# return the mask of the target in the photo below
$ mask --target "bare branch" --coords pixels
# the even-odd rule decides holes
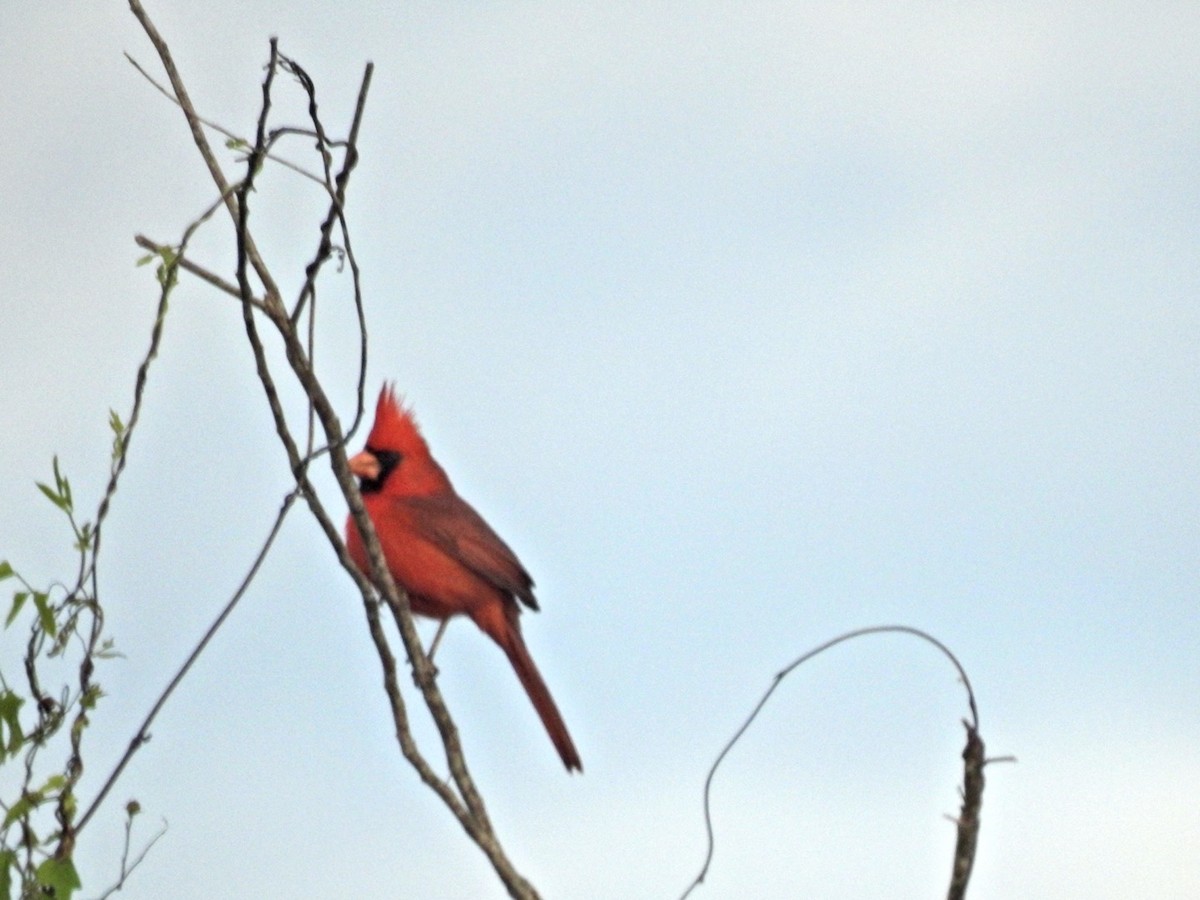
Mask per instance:
[[[135,813],[129,813],[126,822],[120,874],[118,880],[101,895],[96,900],[105,900],[123,889],[130,875],[139,867],[155,844],[166,834],[168,827],[165,819],[161,828],[145,845],[131,864],[127,861],[132,838],[132,827]]]
[[[180,257],[178,261],[179,267],[233,297],[240,300],[241,296],[236,286],[226,281],[211,271],[196,264],[184,257]],[[176,248],[155,242],[142,235],[136,235],[134,239],[137,245],[159,255],[165,252],[177,252]],[[265,311],[265,305],[260,298],[252,297],[249,301],[253,306],[261,311]]]
[[[332,226],[337,223],[355,279],[355,303],[362,337],[356,424],[362,419],[366,355],[366,330],[357,265],[353,258],[344,212],[346,183],[357,159],[356,141],[372,70],[368,65],[341,171],[334,182],[331,174],[330,143],[319,120],[312,83],[298,66],[281,57],[273,39],[255,141],[246,158],[247,174],[241,183],[230,188],[205,139],[200,122],[164,43],[137,0],[128,1],[158,52],[196,143],[235,223],[237,242],[237,294],[243,301],[243,321],[260,382],[299,491],[362,595],[369,629],[381,661],[385,687],[402,752],[428,786],[435,791],[487,856],[512,897],[537,897],[535,890],[513,867],[496,838],[482,800],[468,772],[457,731],[434,680],[434,672],[421,647],[406,598],[394,584],[347,464],[343,429],[312,367],[312,302],[316,274],[332,251]],[[285,312],[275,281],[255,247],[249,224],[250,200],[255,179],[273,141],[282,131],[268,131],[272,85],[280,66],[295,74],[310,96],[310,112],[325,170],[325,186],[331,197],[331,207],[321,230],[321,242],[292,317]],[[371,570],[369,580],[350,560],[340,534],[308,478],[307,469],[313,457],[311,438],[308,455],[302,455],[289,427],[258,330],[257,315],[264,315],[280,336],[291,371],[308,397],[310,414],[321,424],[334,474],[364,540]],[[414,678],[442,739],[454,787],[438,776],[424,759],[411,735],[395,669],[396,663],[379,620],[376,585],[391,610],[414,671]],[[307,302],[310,344],[307,348],[296,327]],[[251,269],[266,290],[258,304],[249,276]],[[217,284],[222,291],[233,285]]]
[[[232,612],[246,592],[266,558],[279,532],[285,518],[299,493],[298,489],[289,493],[284,500],[267,537],[246,574],[234,593],[158,698],[131,740],[125,752],[80,820],[76,832],[81,831],[102,803],[134,755],[149,739],[149,729],[158,714],[201,654]]]
[[[950,885],[947,896],[949,900],[964,900],[972,871],[977,848],[984,783],[985,751],[984,743],[974,725],[964,721],[967,737],[962,756],[964,763],[964,781],[961,810],[957,822],[957,837]]]
[[[703,804],[707,837],[707,849],[704,862],[698,874],[680,897],[685,899],[704,881],[713,859],[715,840],[711,808],[711,789],[718,768],[756,718],[780,684],[792,671],[828,649],[847,641],[872,634],[895,633],[912,635],[936,647],[954,666],[965,689],[972,720],[963,722],[968,731],[968,743],[963,755],[966,769],[963,812],[959,820],[959,847],[956,851],[954,875],[950,898],[962,897],[963,893],[955,894],[953,885],[961,879],[961,891],[965,892],[973,861],[979,825],[979,812],[982,801],[983,779],[983,743],[978,734],[978,715],[975,697],[966,670],[948,647],[925,631],[905,625],[885,625],[853,630],[825,642],[804,654],[776,674],[771,684],[749,715],[720,752],[709,771],[705,783]]]
[[[204,134],[201,122],[187,92],[169,49],[141,4],[140,0],[128,0],[131,10],[154,47],[167,74],[175,97],[186,118],[195,144],[202,157],[234,223],[238,222],[238,211],[234,202],[231,188]],[[279,289],[252,241],[245,249],[250,261],[267,294],[266,304],[282,303]]]
[[[168,99],[179,106],[179,100],[169,90],[154,79],[127,51],[124,55],[127,60],[146,80]],[[240,146],[248,146],[250,142],[215,122],[198,116],[198,121],[205,126],[223,135]],[[320,178],[286,159],[273,154],[266,154],[269,159],[319,184],[323,183]]]

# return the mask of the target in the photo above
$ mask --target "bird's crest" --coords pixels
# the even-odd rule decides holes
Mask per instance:
[[[428,447],[419,430],[411,411],[404,406],[402,398],[397,397],[393,385],[385,383],[380,390],[374,422],[366,444],[376,450],[391,450],[400,452],[407,456],[412,455],[429,455]]]

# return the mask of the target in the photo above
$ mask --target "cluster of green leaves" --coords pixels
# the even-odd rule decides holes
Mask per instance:
[[[0,581],[18,582],[4,624],[6,631],[25,623],[29,631],[20,665],[15,672],[8,669],[8,659],[0,660],[0,769],[15,776],[4,778],[4,785],[16,784],[15,797],[0,797],[0,900],[47,898],[69,900],[81,884],[73,862],[77,805],[75,788],[83,769],[81,743],[91,713],[104,693],[92,677],[96,660],[117,656],[111,639],[102,636],[103,614],[95,593],[96,530],[89,522],[78,523],[70,483],[53,460],[53,484],[37,483],[38,490],[68,519],[78,566],[72,587],[58,580],[45,588],[34,587],[6,560],[0,561]],[[125,428],[115,412],[110,417],[116,457]]]

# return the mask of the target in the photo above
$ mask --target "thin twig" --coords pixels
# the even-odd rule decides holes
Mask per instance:
[[[309,99],[309,115],[313,124],[324,167],[325,178],[324,185],[333,202],[320,228],[320,242],[315,256],[306,268],[306,277],[291,315],[291,323],[295,326],[307,300],[313,297],[317,275],[332,251],[331,233],[334,223],[341,217],[344,210],[345,194],[349,177],[358,160],[357,141],[365,105],[365,99],[373,73],[373,64],[368,63],[351,127],[343,166],[337,177],[336,188],[332,183],[329,152],[325,148],[331,145],[318,115],[315,86],[305,71],[293,61],[287,59],[287,65],[300,82]]]
[[[285,498],[266,539],[245,576],[234,593],[158,698],[136,732],[123,755],[80,820],[76,832],[81,831],[98,808],[121,775],[133,756],[149,739],[149,729],[157,715],[246,592],[268,554],[288,512],[298,496],[298,489],[294,489]]]
[[[130,54],[126,51],[124,55],[128,62],[153,86],[168,99],[177,105],[181,105],[177,97],[152,77]],[[202,117],[197,116],[198,121],[205,126],[223,135],[242,147],[248,146],[248,141],[220,125]],[[266,154],[272,161],[292,170],[304,177],[321,184],[321,179],[300,166],[274,154]]]
[[[238,288],[211,271],[200,266],[189,259],[181,257],[178,261],[179,266],[184,270],[237,299],[241,299]],[[176,248],[161,244],[139,234],[134,239],[138,246],[155,253],[161,253],[165,251],[174,252]],[[265,306],[262,300],[256,297],[251,297],[249,302],[259,310],[265,310]]]
[[[176,100],[188,123],[193,141],[201,155],[234,223],[238,221],[238,213],[231,188],[203,132],[203,124],[200,120],[176,66],[169,48],[139,0],[127,0],[131,10],[154,47],[167,74]],[[282,303],[280,291],[252,240],[248,240],[246,254],[264,288],[266,296],[265,303],[269,306]]]
[[[131,841],[131,834],[133,819],[132,815],[126,820],[124,846],[122,855],[121,870],[118,881],[106,890],[97,900],[106,900],[113,894],[123,889],[128,878],[142,863],[151,849],[168,830],[168,824],[164,818],[162,828],[149,840],[131,864],[127,864],[128,853]]]
[[[88,709],[87,699],[92,689],[95,653],[103,629],[103,616],[99,596],[98,561],[106,518],[128,459],[129,448],[139,420],[151,364],[156,359],[161,342],[171,292],[177,282],[177,267],[174,260],[184,253],[189,242],[198,229],[211,216],[214,206],[186,228],[181,239],[178,252],[170,261],[164,261],[161,279],[161,289],[149,347],[136,373],[133,406],[120,439],[119,446],[111,467],[110,477],[98,507],[92,534],[90,565],[84,567],[73,595],[81,594],[85,582],[90,581],[90,608],[92,615],[91,627],[79,668],[79,706],[70,734],[71,751],[66,768],[66,784],[60,793],[56,816],[60,825],[60,835],[56,855],[67,860],[72,856],[76,839],[92,810],[75,824],[74,819],[75,800],[74,790],[83,772],[82,743]]]

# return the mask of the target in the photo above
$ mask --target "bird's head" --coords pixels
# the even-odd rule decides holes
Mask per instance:
[[[382,493],[409,496],[436,493],[449,487],[449,480],[432,456],[411,412],[396,395],[393,386],[385,383],[379,394],[374,422],[364,450],[349,460],[350,471],[359,479],[362,494]]]

